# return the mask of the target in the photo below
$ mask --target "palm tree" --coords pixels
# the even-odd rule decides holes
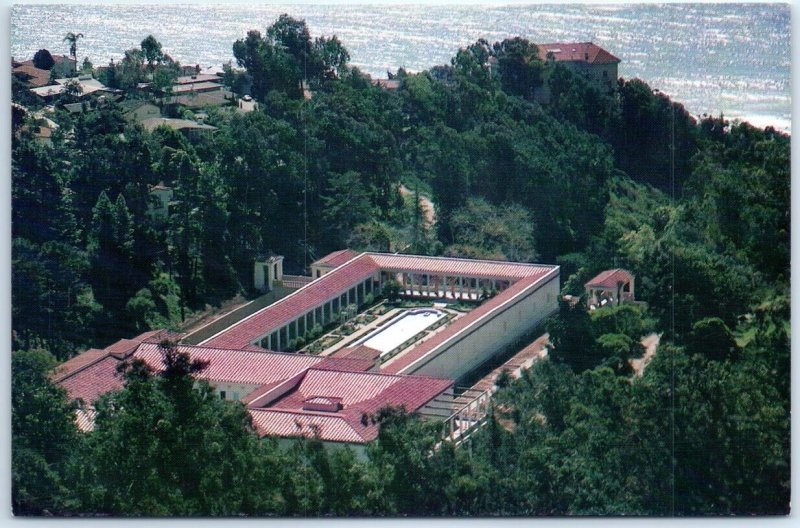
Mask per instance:
[[[81,33],[76,34],[72,32],[68,32],[63,40],[64,42],[68,42],[70,45],[70,53],[73,58],[77,61],[77,41],[85,36]]]

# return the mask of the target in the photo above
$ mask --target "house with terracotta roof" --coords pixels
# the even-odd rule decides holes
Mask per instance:
[[[611,305],[617,305],[635,301],[634,290],[634,276],[628,271],[624,269],[618,268],[603,271],[594,277],[585,284],[585,288],[587,296],[587,303],[590,309],[594,309],[602,306]]]
[[[618,78],[618,65],[621,60],[602,48],[591,42],[576,43],[572,42],[537,44],[539,58],[545,62],[561,64],[574,73],[584,77],[597,86],[609,92],[615,89]],[[542,104],[550,104],[551,94],[549,85],[546,81],[542,86],[536,88],[534,95],[536,101]]]
[[[16,61],[12,58],[12,75],[18,78],[32,88],[40,87],[49,84],[51,75],[62,77],[73,75],[76,71],[76,62],[73,58],[63,55],[53,55],[54,65],[50,70],[38,68],[34,65],[33,60],[28,60],[20,62]]]
[[[371,79],[371,83],[375,86],[379,87],[388,91],[397,91],[399,88],[401,83],[399,79],[384,79],[380,78],[378,79]]]
[[[565,66],[575,73],[584,75],[598,85],[610,91],[615,88],[618,77],[618,65],[621,60],[602,48],[591,42],[573,43],[559,43],[537,44],[540,59],[547,62],[556,62]]]
[[[38,68],[37,68],[31,64],[19,64],[12,68],[12,75],[32,88],[44,86],[49,84],[50,76],[50,71]],[[29,63],[33,61],[25,61]]]

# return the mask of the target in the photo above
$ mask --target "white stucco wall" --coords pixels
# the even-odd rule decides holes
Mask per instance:
[[[546,282],[533,288],[482,319],[483,323],[463,332],[455,339],[442,345],[438,350],[432,352],[427,360],[420,361],[407,367],[402,373],[459,379],[505,349],[516,340],[532,330],[546,318],[558,310],[558,297],[560,289],[559,273],[557,273]]]
[[[225,391],[225,400],[239,400],[256,389],[260,385],[247,384],[225,383],[209,382],[209,384],[214,389],[216,394],[220,397],[221,391]]]

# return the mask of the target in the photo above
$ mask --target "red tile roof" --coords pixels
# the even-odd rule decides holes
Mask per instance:
[[[209,367],[197,375],[206,381],[250,385],[254,388],[243,400],[248,403],[259,433],[284,436],[309,435],[315,426],[322,439],[333,441],[366,442],[376,438],[378,426],[363,418],[388,405],[414,412],[452,386],[453,381],[419,376],[400,376],[391,374],[407,370],[436,348],[470,328],[505,303],[558,275],[558,267],[505,262],[365,253],[348,260],[333,271],[315,280],[305,287],[256,313],[211,338],[200,346],[179,345],[181,351],[188,352],[193,359],[209,361]],[[513,284],[504,291],[411,350],[386,364],[383,373],[364,372],[373,367],[373,351],[361,346],[347,353],[349,357],[322,357],[297,354],[286,354],[254,350],[253,341],[338,296],[381,270],[444,274],[508,280]],[[104,392],[120,388],[123,380],[116,373],[116,367],[122,359],[132,356],[143,360],[155,370],[160,370],[162,357],[158,344],[165,337],[173,339],[181,336],[154,330],[131,339],[123,339],[103,350],[91,350],[61,365],[57,378],[72,397],[91,402]],[[344,408],[335,412],[303,410],[304,402],[314,398],[340,399]],[[344,258],[345,252],[337,252],[333,259]]]
[[[321,440],[349,442],[368,442],[378,436],[378,425],[369,420],[363,423],[364,416],[373,415],[384,406],[401,407],[408,412],[415,412],[453,386],[452,380],[417,376],[403,376],[369,373],[326,371],[311,368],[294,388],[273,402],[261,402],[270,410],[280,410],[303,416],[310,414],[315,416],[324,415],[340,418],[350,427],[338,422],[332,430],[322,429],[319,434]],[[308,402],[317,399],[338,403],[337,410],[309,410]],[[277,430],[283,430],[283,421],[279,419],[275,422],[262,422],[259,434],[280,434]],[[353,432],[359,436],[361,440],[352,440]]]
[[[27,78],[26,82],[33,87],[41,87],[49,84],[50,74],[50,70],[46,70],[35,67],[33,60],[28,60],[21,62],[16,61],[12,59],[12,73]],[[55,64],[60,64],[66,62],[71,63],[71,67],[74,69],[76,61],[69,56],[61,55],[52,55]]]
[[[634,278],[632,274],[626,270],[619,268],[617,269],[607,270],[600,273],[585,284],[586,287],[616,288],[618,280],[624,283],[631,282]]]
[[[101,396],[108,392],[121,389],[124,385],[122,377],[117,374],[117,367],[121,361],[111,356],[105,356],[104,358],[61,380],[59,384],[66,389],[70,399],[81,399],[87,404],[92,404]]]
[[[381,352],[380,350],[374,349],[362,344],[351,348],[349,347],[344,347],[338,350],[334,353],[335,357],[350,358],[356,358],[371,361],[374,363],[380,356]]]
[[[133,353],[142,342],[157,343],[164,339],[178,340],[182,335],[168,330],[153,330],[139,335],[131,339],[122,339],[103,349],[90,349],[66,361],[58,366],[53,373],[52,378],[57,382],[75,373],[85,367],[99,361],[105,357],[110,356],[118,360],[124,359]]]
[[[397,381],[397,377],[371,373],[360,373],[329,371],[310,369],[295,391],[288,396],[269,405],[270,408],[301,409],[304,401],[312,396],[339,397],[347,408],[355,403],[373,398]]]
[[[233,351],[223,349],[184,345],[179,345],[179,351],[189,353],[190,358],[209,362],[209,367],[197,374],[197,378],[213,382],[219,382],[258,385],[286,379],[315,365],[322,363],[326,359],[316,356],[268,352]],[[157,344],[144,343],[136,352],[134,357],[143,360],[155,370],[160,370],[162,363],[162,354]]]
[[[374,361],[368,358],[354,357],[349,356],[345,357],[327,357],[321,362],[314,366],[315,369],[321,369],[345,371],[358,372],[362,372],[369,371],[374,365]]]
[[[365,443],[367,439],[361,430],[368,429],[359,423],[354,427],[342,416],[320,412],[315,413],[307,412],[300,414],[291,411],[267,409],[249,409],[259,436],[300,437],[310,438],[315,437],[332,442]]]
[[[201,343],[208,346],[237,349],[245,347],[254,341],[292,321],[301,315],[335,298],[379,271],[379,267],[366,255],[353,260],[331,272],[326,274],[286,297],[248,317]]]
[[[582,43],[559,43],[537,44],[540,59],[547,60],[548,53],[552,52],[555,61],[577,61],[586,62],[590,64],[608,64],[621,62],[621,60],[602,48],[590,42]]]
[[[417,273],[424,273],[481,278],[490,278],[514,280],[535,275],[542,276],[552,270],[552,266],[500,261],[480,260],[456,258],[372,253],[368,254],[381,269],[387,271],[403,271]]]
[[[326,266],[334,268],[342,265],[358,256],[361,253],[348,249],[343,249],[341,250],[335,251],[318,260],[311,264],[311,266]]]
[[[73,67],[77,63],[76,59],[73,59],[72,57],[65,55],[51,55],[54,60],[55,64],[61,64],[67,62],[72,63]]]
[[[119,359],[123,359],[133,353],[142,342],[138,340],[128,339],[121,339],[105,349],[107,353]]]
[[[54,371],[52,376],[53,380],[57,382],[70,374],[99,360],[108,356],[108,352],[103,349],[90,349],[66,361],[58,366]]]
[[[274,381],[261,385],[240,399],[241,402],[246,405],[254,404],[255,407],[258,407],[259,401],[257,402],[271,391],[280,385],[286,382],[286,380],[277,380],[279,381]]]
[[[387,90],[392,91],[397,90],[400,86],[400,79],[372,79],[371,81],[373,85],[378,86]]]
[[[209,382],[234,383],[257,386],[241,400],[247,404],[260,434],[282,436],[311,435],[315,425],[321,439],[339,442],[368,442],[377,436],[378,426],[369,420],[365,426],[361,421],[364,414],[373,414],[386,405],[405,408],[408,412],[414,412],[452,386],[452,380],[415,376],[400,376],[363,372],[373,366],[373,361],[344,358],[324,358],[306,355],[219,349],[199,346],[179,345],[179,350],[189,353],[192,359],[207,360],[210,365],[196,376]],[[71,360],[72,370],[58,382],[73,400],[79,398],[90,405],[106,392],[122,389],[124,382],[117,369],[122,359],[111,354],[111,349],[127,352],[130,340],[122,340],[104,350],[91,350],[79,356],[80,361]],[[162,355],[155,341],[157,334],[145,339],[128,358],[141,359],[156,372],[161,368]],[[345,408],[329,411],[309,410],[308,401],[316,398],[339,401]],[[77,418],[81,430],[91,430],[91,415],[78,413]],[[267,404],[268,410],[261,409]]]
[[[12,69],[12,74],[16,75],[22,78],[22,80],[32,87],[40,87],[49,84],[50,72],[51,71],[37,68],[31,64],[27,64],[23,63],[23,64]]]
[[[542,278],[553,270],[553,266],[509,262],[375,253],[364,253],[340,266],[286,297],[229,327],[201,343],[203,345],[223,348],[242,349],[304,314],[335,298],[379,271],[401,271],[481,278],[493,278],[514,281],[527,277]],[[335,260],[339,256],[328,256]]]

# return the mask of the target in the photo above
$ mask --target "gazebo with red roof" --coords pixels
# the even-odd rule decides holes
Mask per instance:
[[[603,271],[585,284],[585,288],[588,298],[587,302],[590,308],[595,308],[609,304],[616,305],[634,301],[634,276],[628,271],[624,269],[618,268]]]

